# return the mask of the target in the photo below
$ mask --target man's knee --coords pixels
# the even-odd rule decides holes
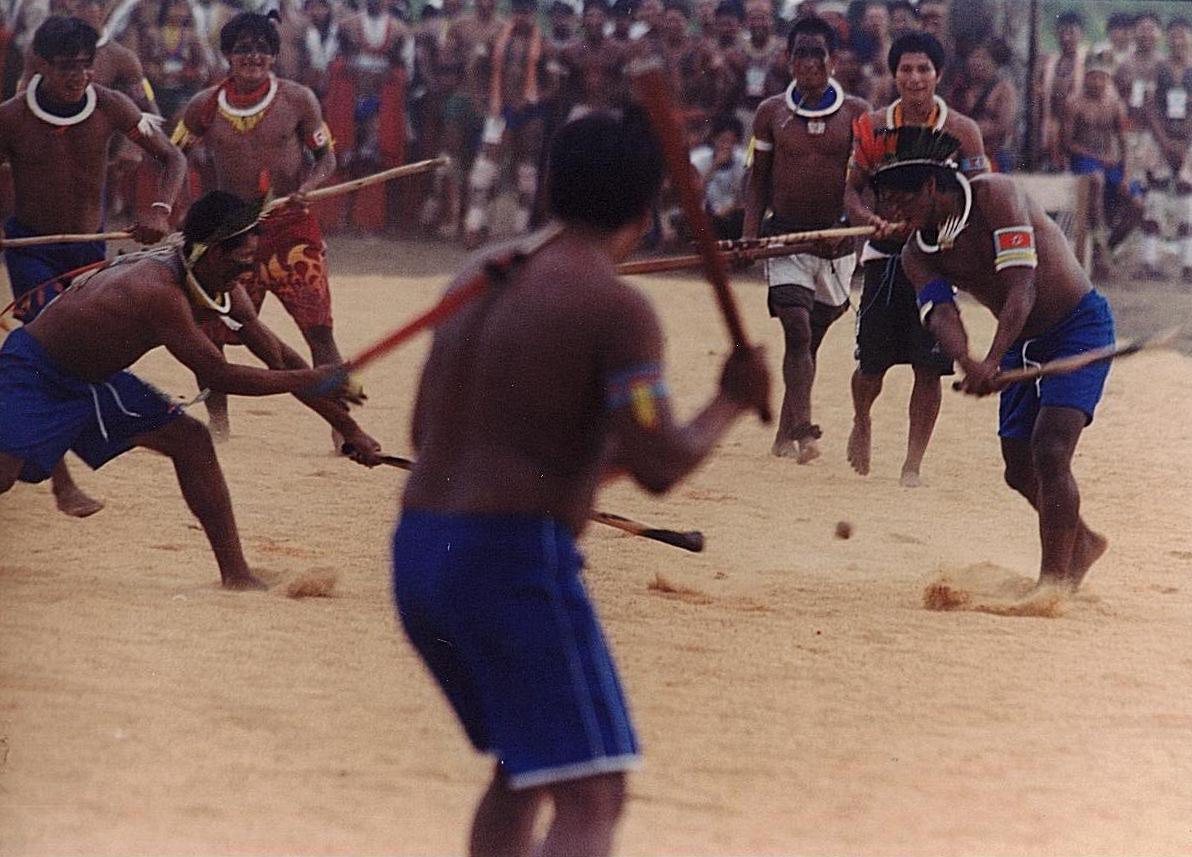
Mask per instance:
[[[1070,464],[1073,452],[1072,443],[1063,435],[1049,433],[1038,433],[1032,438],[1031,451],[1034,468],[1038,478],[1042,481],[1066,476],[1070,471]]]
[[[782,327],[788,348],[810,348],[812,335],[809,311],[803,307],[789,306],[780,306],[775,308],[775,315]]]
[[[203,422],[185,414],[165,425],[138,438],[138,445],[152,449],[176,460],[195,456],[214,455],[214,446],[209,430]]]
[[[626,778],[624,773],[618,772],[589,777],[558,784],[552,788],[551,792],[557,811],[579,814],[607,823],[615,822],[622,812],[624,806],[626,793]]]

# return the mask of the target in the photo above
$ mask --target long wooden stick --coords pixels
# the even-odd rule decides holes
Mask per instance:
[[[98,233],[82,234],[63,234],[41,235],[9,239],[0,237],[0,250],[7,249],[58,243],[80,243],[113,240],[132,239],[132,234],[129,230]]]
[[[485,293],[494,282],[505,278],[528,258],[560,234],[562,227],[558,224],[551,225],[531,235],[506,253],[487,262],[478,273],[442,297],[439,302],[425,312],[381,338],[347,361],[325,381],[306,391],[304,395],[312,397],[326,396],[344,384],[351,374],[392,351],[401,344],[423,330],[437,326],[473,300]]]
[[[388,169],[369,175],[313,190],[305,194],[305,202],[311,203],[357,191],[372,185],[426,172],[446,166],[450,163],[450,159],[444,156],[411,163]],[[291,197],[285,196],[273,201],[267,206],[266,211],[270,211],[287,203]]]
[[[767,236],[750,239],[726,240],[717,242],[717,248],[723,251],[745,250],[809,243],[822,240],[831,240],[849,237],[862,237],[872,235],[876,228],[870,225],[860,226],[837,227]]]
[[[1152,335],[1088,351],[1083,353],[1050,361],[1040,365],[1011,370],[998,374],[995,379],[999,390],[1014,384],[1041,378],[1072,373],[1092,364],[1105,360],[1114,360],[1148,350],[1169,347],[1182,330],[1182,325]],[[953,390],[961,390],[963,381],[954,381]]]
[[[674,546],[692,552],[701,552],[704,547],[704,535],[698,531],[683,532],[671,530],[654,528],[647,525],[619,515],[598,511],[592,513],[591,520],[638,536]],[[408,471],[413,469],[415,462],[410,459],[393,455],[382,455],[381,460],[384,464]],[[345,445],[343,452],[349,456],[353,451],[350,445]]]
[[[372,185],[426,172],[448,165],[451,160],[445,156],[395,167],[366,176],[314,190],[306,194],[305,200],[310,203],[357,191]],[[75,243],[132,239],[132,231],[125,230],[90,234],[63,234],[43,235],[9,239],[0,238],[0,250],[57,243]],[[264,211],[268,212],[285,204],[292,198],[287,195],[271,202]]]
[[[660,61],[654,59],[634,64],[631,73],[638,97],[649,116],[660,144],[674,186],[678,189],[683,209],[707,278],[712,286],[735,348],[749,348],[740,316],[730,290],[726,263],[717,249],[709,217],[703,206],[690,163],[683,130],[679,122],[673,94]],[[760,418],[767,423],[772,419],[768,406],[764,405],[758,409]]]
[[[682,255],[620,263],[616,267],[617,274],[630,275],[665,272],[700,267],[703,263],[703,257],[698,255]],[[754,260],[789,255],[798,252],[800,245],[793,244],[777,245],[723,251],[719,251],[727,264],[744,259]]]

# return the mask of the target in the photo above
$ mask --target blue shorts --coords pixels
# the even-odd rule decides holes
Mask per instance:
[[[408,510],[403,514],[393,540],[393,591],[403,626],[455,710],[474,747],[497,757],[510,788],[520,789],[637,767],[640,763],[639,748],[613,661],[579,575],[583,562],[568,529],[553,519],[529,516],[452,515]]]
[[[68,449],[75,451],[93,470],[131,448],[135,437],[166,425],[182,415],[182,410],[158,391],[129,372],[120,372],[101,383],[89,383],[67,372],[52,361],[38,342],[21,327],[10,334],[0,349],[0,450],[24,462],[19,478],[26,482],[43,482]]]
[[[1104,359],[1077,371],[1012,385],[1001,393],[999,408],[999,436],[1008,439],[1030,439],[1040,407],[1065,407],[1083,411],[1087,425],[1092,422],[1095,408],[1101,398],[1111,361]],[[1107,300],[1098,292],[1092,289],[1062,322],[1041,336],[1016,342],[1001,359],[1000,368],[1005,371],[1032,366],[1111,345],[1115,342],[1114,321]]]
[[[13,316],[27,324],[55,297],[70,283],[51,282],[63,274],[91,265],[106,258],[106,246],[103,241],[91,242],[46,244],[5,250],[4,255],[13,297],[19,301]],[[5,238],[35,237],[37,233],[20,224],[15,218],[9,218],[4,225]],[[18,299],[39,286],[44,286],[40,293],[33,295],[23,302]]]

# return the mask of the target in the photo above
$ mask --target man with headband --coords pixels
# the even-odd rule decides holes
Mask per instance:
[[[337,167],[333,144],[314,91],[293,81],[276,77],[272,70],[281,46],[275,22],[265,15],[244,12],[235,16],[221,31],[221,49],[230,66],[230,77],[219,85],[201,91],[189,103],[172,139],[186,152],[201,140],[214,162],[216,186],[245,200],[255,200],[270,190],[275,196],[291,195],[291,202],[264,217],[255,268],[245,276],[245,287],[258,311],[267,291],[273,292],[293,319],[310,348],[313,365],[319,366],[342,361],[334,338],[325,247],[316,218],[303,202],[303,195],[324,183]],[[211,430],[217,441],[227,438],[229,431],[226,396],[214,392],[207,402]],[[206,330],[218,347],[237,343],[236,335],[216,325]]]
[[[161,393],[125,369],[150,350],[163,345],[212,390],[250,396],[300,392],[328,382],[337,367],[311,368],[258,320],[243,286],[231,287],[237,276],[253,263],[259,207],[244,204],[231,194],[214,192],[198,200],[186,215],[183,246],[124,256],[104,268],[83,274],[34,320],[9,335],[0,351],[0,494],[18,481],[41,482],[69,448],[95,469],[137,445],[171,457],[186,502],[204,529],[216,558],[223,585],[231,589],[261,589],[265,585],[250,572],[241,548],[228,491],[207,429]],[[303,399],[304,403],[321,415],[354,446],[356,460],[369,465],[378,463],[378,445],[355,424],[341,398]],[[198,326],[211,319],[237,327],[243,341],[270,369],[229,364]]]
[[[854,146],[845,195],[850,220],[856,225],[873,225],[876,230],[862,252],[864,286],[857,317],[857,366],[852,379],[854,422],[848,445],[848,460],[859,475],[869,474],[871,447],[871,409],[882,388],[885,374],[893,365],[910,364],[915,375],[910,404],[907,448],[899,482],[906,487],[919,486],[922,462],[942,401],[941,376],[953,374],[953,367],[928,334],[916,322],[914,295],[900,268],[898,254],[908,234],[903,224],[889,223],[870,210],[862,195],[871,176],[891,154],[898,127],[923,126],[945,131],[957,140],[961,170],[971,177],[988,170],[980,129],[974,121],[951,109],[935,92],[945,61],[943,46],[927,33],[911,33],[897,38],[888,53],[888,64],[900,97],[886,108],[864,115],[854,125]]]
[[[81,19],[52,16],[42,23],[33,37],[32,76],[25,91],[0,105],[0,161],[7,160],[12,169],[16,214],[3,225],[6,239],[62,234],[91,235],[103,230],[105,183],[111,140],[122,134],[153,157],[164,167],[156,198],[142,213],[132,231],[135,239],[147,245],[157,242],[168,232],[170,208],[185,176],[185,160],[160,131],[158,117],[145,114],[124,94],[92,82],[99,33]],[[106,244],[101,242],[58,242],[5,250],[5,260],[19,320],[30,322],[61,288],[56,278],[70,271],[100,262],[105,258]],[[99,510],[103,505],[82,493],[63,462],[54,468],[53,487],[59,509],[71,515],[83,517]]]
[[[900,130],[897,157],[873,175],[879,213],[887,220],[905,223],[914,232],[901,254],[903,270],[916,291],[920,317],[946,353],[965,372],[960,389],[978,397],[1000,391],[999,433],[1007,483],[1028,500],[1037,512],[1042,552],[1039,584],[1076,589],[1107,546],[1106,539],[1091,530],[1080,516],[1080,494],[1070,465],[1083,430],[1091,422],[1109,370],[1109,361],[1096,362],[1076,371],[1004,386],[998,373],[1038,365],[1112,345],[1115,328],[1107,301],[1093,288],[1057,224],[1007,176],[986,174],[969,181],[952,161],[938,158],[955,140],[941,147],[940,134],[929,129],[905,128]],[[972,356],[953,289],[963,289],[998,317],[992,342],[984,357]]]
[[[864,101],[845,94],[840,84],[831,77],[831,62],[836,46],[836,32],[822,19],[810,17],[797,21],[788,36],[788,51],[793,81],[784,93],[762,101],[753,123],[752,167],[746,193],[743,239],[757,238],[760,230],[769,236],[841,225],[846,172],[852,147],[852,123],[869,109]],[[820,429],[811,422],[811,393],[815,375],[817,351],[829,326],[847,310],[851,280],[856,265],[853,239],[822,241],[808,251],[766,261],[769,313],[781,323],[785,340],[783,370],[785,393],[772,453],[806,464],[819,456]],[[773,216],[763,222],[767,209]]]

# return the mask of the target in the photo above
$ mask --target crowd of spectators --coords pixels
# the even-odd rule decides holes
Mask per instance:
[[[708,205],[725,235],[740,222],[740,189],[753,113],[764,98],[783,92],[791,81],[784,34],[796,17],[812,13],[826,19],[840,34],[834,74],[845,90],[880,108],[896,96],[886,57],[890,42],[905,32],[922,29],[938,37],[950,54],[940,94],[979,124],[994,169],[1068,171],[1092,175],[1104,207],[1096,206],[1094,227],[1107,251],[1141,222],[1144,271],[1157,276],[1165,230],[1178,241],[1185,277],[1192,279],[1192,176],[1184,163],[1192,128],[1188,107],[1192,26],[1186,18],[1120,12],[1109,17],[1106,41],[1090,45],[1081,12],[1065,11],[1054,20],[1055,50],[1039,56],[1030,99],[1021,92],[1025,57],[996,36],[952,40],[947,0],[801,0],[573,0],[515,0],[498,10],[496,0],[429,0],[416,10],[408,0],[244,0],[256,11],[275,11],[282,44],[275,71],[310,86],[321,99],[344,175],[359,175],[401,162],[447,154],[452,165],[416,196],[395,191],[381,211],[328,213],[325,225],[380,229],[393,223],[475,243],[489,234],[491,201],[503,194],[514,199],[512,227],[519,230],[539,218],[537,184],[545,141],[557,125],[582,112],[614,105],[627,96],[630,61],[651,54],[665,64],[687,120],[694,163],[708,185]],[[191,95],[227,74],[218,39],[220,29],[241,7],[225,0],[0,0],[0,54],[5,98],[19,89],[31,33],[48,13],[83,16],[138,58],[169,130]],[[672,234],[664,217],[659,234]]]

